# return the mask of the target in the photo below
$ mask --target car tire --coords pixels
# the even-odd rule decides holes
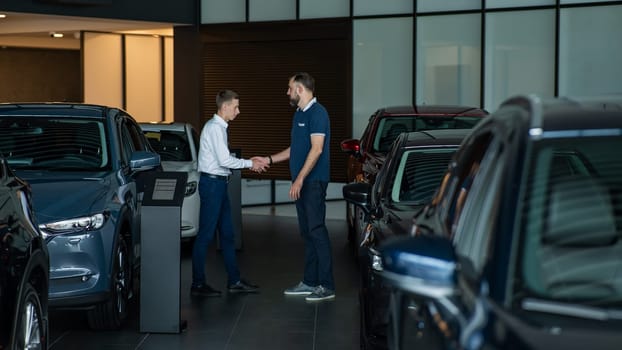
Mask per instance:
[[[34,287],[30,283],[26,283],[25,288],[20,299],[18,307],[16,309],[17,313],[15,327],[15,333],[9,349],[13,350],[24,349],[42,349],[44,350],[48,348],[48,329],[47,322],[39,295]]]
[[[87,315],[89,326],[95,330],[118,330],[121,326],[124,320],[127,318],[129,298],[131,285],[131,272],[127,244],[121,235],[117,239],[117,243],[113,257],[113,266],[111,276],[111,282],[110,299],[104,303],[96,305],[94,309],[88,311]]]

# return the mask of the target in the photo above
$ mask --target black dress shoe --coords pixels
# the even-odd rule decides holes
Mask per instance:
[[[195,287],[191,287],[191,294],[192,296],[213,297],[220,297],[222,293],[221,292],[221,291],[215,289],[208,285],[202,285]]]
[[[253,284],[249,282],[244,280],[241,280],[236,283],[228,286],[228,291],[231,293],[255,293],[259,291],[259,286]]]

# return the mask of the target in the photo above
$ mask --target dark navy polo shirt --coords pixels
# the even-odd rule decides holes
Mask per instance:
[[[303,167],[311,147],[311,135],[316,134],[324,134],[324,143],[323,150],[316,164],[304,181],[317,180],[329,182],[330,165],[329,161],[330,147],[329,149],[330,133],[330,123],[328,114],[325,108],[316,101],[305,111],[297,109],[293,118],[293,123],[291,131],[291,139],[290,158],[289,163],[292,181],[294,181]]]

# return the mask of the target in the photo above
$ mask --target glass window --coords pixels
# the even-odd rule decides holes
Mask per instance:
[[[458,221],[455,228],[454,239],[457,253],[463,256],[469,263],[473,273],[480,274],[488,257],[490,241],[493,236],[501,194],[502,177],[505,157],[501,157],[503,148],[499,142],[492,142],[486,150],[483,158],[472,163],[468,170],[468,175],[463,179],[458,196],[454,222]]]
[[[622,76],[622,65],[619,58],[622,57],[622,47],[619,40],[622,36],[622,5],[616,6],[606,6],[571,8],[562,9],[560,19],[559,96],[590,96],[604,94],[622,93],[622,86],[619,81]]]
[[[515,0],[486,0],[486,8],[495,8],[518,7],[537,6],[554,5],[556,2],[556,0],[522,0],[519,2]]]
[[[161,155],[161,161],[183,161],[187,162],[192,161],[190,146],[189,142],[184,131],[162,130],[158,131],[145,131],[145,135],[150,144],[157,153]]]
[[[622,288],[619,273],[622,269],[622,168],[618,149],[622,146],[621,130],[610,130],[599,135],[569,138],[546,139],[534,148],[535,155],[530,167],[522,216],[523,236],[522,273],[526,289],[519,293],[540,298],[602,306],[617,305],[622,301]]]
[[[563,4],[568,4],[585,3],[591,3],[606,2],[610,2],[610,0],[561,0],[560,3]]]
[[[413,13],[413,1],[409,0],[384,0],[380,1],[376,0],[353,0],[353,12],[354,16],[376,15],[389,14],[396,14]]]
[[[463,0],[459,1],[453,0],[417,0],[417,12],[425,12],[448,11],[466,10],[481,9],[482,0]]]
[[[378,130],[373,145],[372,151],[387,152],[391,147],[394,141],[401,133],[415,131],[420,131],[442,129],[468,129],[474,127],[478,122],[482,120],[482,117],[462,116],[418,115],[404,115],[399,117],[386,117],[381,119],[378,124]]]
[[[481,26],[480,14],[463,14],[458,15],[427,16],[419,18],[417,24],[417,104],[450,104],[480,106]]]
[[[519,11],[488,13],[486,19],[486,26],[485,108],[490,111],[496,110],[500,103],[509,97],[519,94],[535,93],[543,97],[554,97],[555,67],[555,10],[535,10],[533,11]],[[516,30],[516,23],[521,23],[521,30]]]
[[[348,17],[350,13],[350,0],[300,0],[300,19],[335,17]]]
[[[246,21],[246,0],[229,0],[225,1],[219,0],[201,0],[201,23],[205,24],[212,23],[221,23],[244,22]]]
[[[353,29],[353,135],[361,135],[371,113],[384,106],[391,105],[412,105],[412,71],[413,43],[412,18],[388,18],[384,19],[354,20]]]
[[[418,206],[427,203],[432,197],[441,180],[441,179],[456,148],[443,148],[441,149],[431,149],[407,150],[402,154],[399,165],[395,173],[393,186],[391,192],[391,200],[394,202],[408,202]]]
[[[296,19],[296,1],[288,0],[249,0],[249,21],[262,21],[285,20],[292,20]]]
[[[44,118],[7,117],[0,119],[0,150],[12,168],[27,169],[51,169],[58,168],[90,171],[108,168],[110,165],[105,128],[101,121],[89,119],[54,117]]]

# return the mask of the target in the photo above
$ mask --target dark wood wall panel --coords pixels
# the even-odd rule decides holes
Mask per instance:
[[[241,149],[243,156],[266,155],[280,151],[289,146],[291,125],[294,108],[289,105],[287,90],[289,77],[299,71],[308,71],[316,80],[315,97],[327,108],[331,121],[331,182],[345,182],[345,155],[340,151],[339,142],[351,134],[350,59],[350,41],[346,38],[333,38],[327,37],[299,40],[282,36],[277,40],[270,38],[263,40],[241,41],[238,35],[235,41],[219,40],[204,43],[202,57],[202,123],[210,119],[215,111],[215,94],[222,89],[233,89],[240,95],[240,114],[230,125],[229,134],[230,148]],[[273,166],[266,174],[256,174],[246,170],[243,175],[247,178],[278,179],[289,180],[290,176],[287,162]]]
[[[80,52],[76,50],[41,49],[15,48],[1,48],[0,53],[0,76],[2,80],[0,87],[0,102],[27,102],[63,101],[80,102],[82,98]]]

